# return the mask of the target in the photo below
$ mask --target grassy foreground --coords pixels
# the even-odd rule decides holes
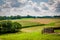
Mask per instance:
[[[38,32],[33,32],[31,33],[20,33],[10,34],[0,35],[0,40],[60,40],[60,34],[41,34]]]
[[[41,24],[45,24],[47,25],[40,26],[30,27],[21,29],[21,32],[16,33],[4,34],[0,35],[0,40],[60,40],[60,34],[41,34],[41,30],[45,27],[49,27],[60,26],[60,19],[34,19],[30,18],[32,19],[27,19],[15,20],[11,20],[14,22],[15,21],[21,23],[23,27],[28,26],[37,25],[43,23]],[[46,22],[45,23],[45,21],[46,21]],[[47,23],[47,21],[48,21],[48,22]]]

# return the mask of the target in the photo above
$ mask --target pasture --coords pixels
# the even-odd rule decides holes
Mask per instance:
[[[21,32],[13,33],[11,33],[7,34],[9,33],[0,35],[0,40],[60,40],[60,34],[59,33],[53,34],[41,34],[42,29],[46,27],[58,27],[59,26],[60,28],[60,19],[56,18],[57,19],[53,18],[34,18],[36,19],[32,18],[25,18],[21,19],[11,20],[13,22],[17,22],[21,24],[22,26]],[[56,30],[54,31],[59,32],[60,30]]]

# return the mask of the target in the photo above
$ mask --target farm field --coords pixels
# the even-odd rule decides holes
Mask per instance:
[[[22,27],[21,32],[15,33],[4,34],[0,35],[0,40],[60,40],[60,34],[43,34],[40,32],[44,29],[42,28],[49,27],[60,27],[60,19],[56,18],[57,19],[53,18],[35,18],[37,19],[29,18],[22,18],[24,19],[10,20],[13,22],[17,22],[21,24],[23,28]],[[59,31],[58,29],[57,33]]]

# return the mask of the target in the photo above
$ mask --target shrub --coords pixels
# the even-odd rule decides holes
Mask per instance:
[[[22,27],[20,26],[22,25],[16,22],[8,21],[1,21],[0,24],[0,33],[6,33],[15,32],[19,31]]]
[[[19,31],[22,27],[21,24],[20,24],[16,22],[14,22],[11,29],[12,31],[10,32],[15,32]]]

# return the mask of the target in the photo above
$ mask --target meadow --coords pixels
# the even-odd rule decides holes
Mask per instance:
[[[59,33],[57,34],[42,34],[41,31],[46,27],[60,27],[60,19],[56,18],[34,18],[36,19],[32,18],[25,18],[21,19],[11,20],[13,22],[17,22],[21,24],[22,26],[21,32],[13,33],[9,33],[0,35],[0,40],[60,40],[60,34]],[[60,30],[56,30],[56,32],[60,32]]]

